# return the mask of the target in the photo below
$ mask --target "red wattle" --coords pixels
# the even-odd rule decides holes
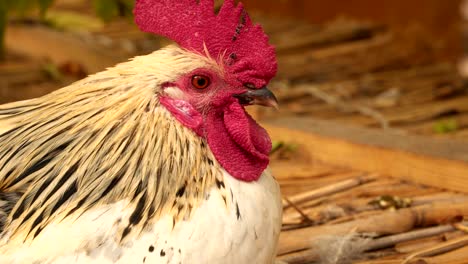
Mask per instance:
[[[266,131],[255,122],[239,103],[237,100],[233,99],[224,107],[216,111],[209,113],[207,122],[205,123],[208,143],[217,160],[229,174],[240,180],[247,181],[253,181],[257,180],[268,165],[269,161],[269,153],[271,149],[271,141]]]

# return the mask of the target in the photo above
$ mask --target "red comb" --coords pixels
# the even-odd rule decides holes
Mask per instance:
[[[268,44],[268,38],[259,25],[253,25],[248,15],[241,4],[236,6],[233,0],[226,0],[217,15],[215,14],[213,0],[137,0],[134,12],[136,24],[144,31],[162,35],[175,41],[183,48],[204,54],[204,44],[212,58],[220,58],[224,63],[225,70],[243,85],[251,84],[258,88],[267,84],[276,73],[277,66],[274,48]]]

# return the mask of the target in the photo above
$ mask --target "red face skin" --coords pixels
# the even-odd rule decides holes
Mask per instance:
[[[239,180],[248,181],[254,181],[258,179],[269,163],[268,155],[271,149],[271,141],[265,130],[261,127],[246,113],[244,108],[234,96],[246,92],[248,89],[237,81],[220,75],[215,71],[208,69],[198,69],[180,78],[174,83],[169,84],[165,87],[172,87],[177,86],[185,95],[185,100],[174,99],[167,96],[161,96],[161,104],[167,108],[179,122],[191,129],[200,136],[206,138],[211,149],[218,161],[228,173]],[[208,78],[209,84],[206,88],[197,87],[193,82],[194,76],[202,76]]]

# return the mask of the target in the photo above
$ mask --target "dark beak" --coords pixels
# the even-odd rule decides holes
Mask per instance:
[[[242,105],[260,105],[264,106],[273,107],[278,110],[278,103],[277,99],[273,93],[272,93],[266,86],[259,89],[250,89],[246,92],[241,94],[235,95],[234,95],[239,101]]]

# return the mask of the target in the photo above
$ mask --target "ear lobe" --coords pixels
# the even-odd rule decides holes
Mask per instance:
[[[203,128],[203,118],[201,114],[188,102],[184,100],[180,100],[167,97],[161,97],[160,102],[175,118],[185,126],[191,129],[200,136],[202,136]]]

